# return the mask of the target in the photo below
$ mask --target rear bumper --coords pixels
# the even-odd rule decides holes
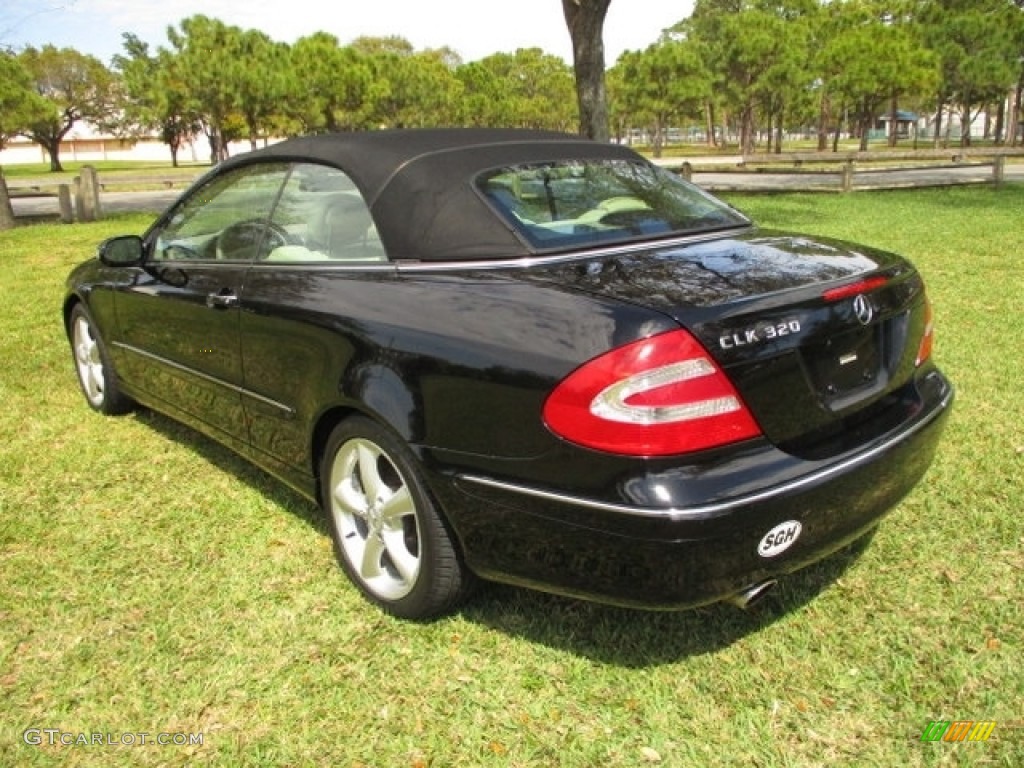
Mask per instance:
[[[820,560],[866,533],[921,480],[931,463],[953,403],[953,388],[935,371],[933,383],[936,397],[913,421],[872,444],[828,462],[798,462],[804,471],[773,483],[771,472],[754,483],[747,473],[746,492],[663,507],[630,503],[639,481],[635,477],[621,482],[620,501],[580,497],[475,474],[460,474],[446,486],[441,499],[457,530],[469,566],[485,578],[606,602],[656,608],[685,608],[725,599],[755,583],[780,576]],[[801,531],[787,548],[768,558],[760,554],[765,535],[778,525],[798,521]],[[671,483],[696,485],[692,471],[676,473],[651,473],[642,496],[678,495],[678,489],[666,490]]]

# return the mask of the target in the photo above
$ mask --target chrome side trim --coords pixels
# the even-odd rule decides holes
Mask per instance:
[[[290,418],[295,417],[296,409],[231,383],[176,362],[124,343],[114,341],[113,345],[127,352],[132,353],[203,380],[235,392],[242,396],[253,399],[270,406],[282,412]]]
[[[672,237],[656,241],[647,241],[629,244],[621,244],[544,256],[526,256],[512,259],[423,262],[396,260],[395,265],[399,273],[459,270],[484,270],[544,266],[581,261],[610,255],[631,253],[648,250],[658,250],[721,239],[753,230],[754,225],[744,225],[705,233]]]
[[[711,241],[744,233],[754,229],[753,225],[743,225],[706,233],[669,237],[662,240],[615,245],[543,256],[529,256],[501,259],[454,260],[433,262],[399,258],[390,262],[339,262],[328,260],[317,260],[290,262],[260,261],[246,262],[241,266],[259,270],[279,269],[351,273],[393,273],[398,274],[468,270],[491,270],[555,265],[619,254],[625,254],[648,250],[658,250]],[[191,265],[199,262],[183,262]]]
[[[457,479],[496,489],[571,505],[593,510],[649,518],[663,518],[674,521],[713,516],[747,505],[787,494],[818,483],[873,459],[925,428],[947,411],[953,399],[955,392],[951,389],[940,406],[929,415],[906,430],[863,452],[825,468],[766,490],[749,494],[725,501],[690,507],[660,508],[641,507],[594,500],[515,484],[470,474],[458,474]]]

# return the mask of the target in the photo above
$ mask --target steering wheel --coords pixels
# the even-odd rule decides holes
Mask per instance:
[[[289,243],[289,235],[281,226],[263,219],[250,219],[237,222],[226,227],[216,239],[216,259],[243,261],[252,260],[258,256],[267,254],[275,248]]]

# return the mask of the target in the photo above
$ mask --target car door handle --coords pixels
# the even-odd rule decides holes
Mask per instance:
[[[220,309],[236,306],[238,302],[238,296],[230,289],[223,289],[219,292],[215,293],[211,293],[206,296],[206,305],[211,308]]]

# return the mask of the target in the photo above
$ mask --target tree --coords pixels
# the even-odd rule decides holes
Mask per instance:
[[[934,88],[938,82],[935,58],[920,44],[910,26],[877,19],[866,19],[859,23],[853,23],[834,36],[825,46],[821,54],[821,65],[827,74],[827,89],[855,114],[861,150],[867,150],[870,131],[880,107],[908,93],[923,93]]]
[[[1020,10],[1011,0],[925,0],[918,17],[923,26],[925,39],[941,61],[942,78],[937,100],[937,112],[940,117],[947,104],[959,104],[961,124],[961,144],[969,147],[971,139],[971,126],[978,112],[993,101],[1002,101],[1020,73],[1020,46],[1017,34]],[[940,132],[936,129],[936,142]]]
[[[175,76],[170,53],[163,49],[155,56],[150,54],[148,44],[127,32],[123,37],[124,55],[114,55],[113,67],[120,74],[123,93],[118,130],[129,135],[142,135],[157,131],[170,150],[173,166],[178,167],[178,153],[183,145],[194,138],[203,129],[199,117],[192,105],[185,84]]]
[[[621,75],[616,73],[617,88],[624,107],[629,114],[649,121],[653,130],[654,155],[660,157],[667,130],[673,122],[685,116],[698,116],[711,93],[711,77],[697,47],[692,41],[668,37],[640,52],[625,52],[612,71],[621,70]]]
[[[47,104],[37,95],[31,76],[18,58],[7,52],[0,50],[0,149],[3,149],[8,141],[15,136],[21,134],[28,125],[48,113]]]
[[[293,86],[285,104],[287,114],[296,120],[304,133],[331,132],[369,127],[372,116],[371,91],[373,84],[373,72],[368,55],[354,47],[342,47],[334,36],[324,32],[318,32],[300,39],[290,49],[291,64],[290,69]]]
[[[97,59],[68,48],[58,49],[50,44],[38,49],[28,47],[17,57],[31,78],[34,90],[45,103],[46,109],[35,114],[29,123],[20,132],[43,147],[49,155],[51,172],[63,171],[59,155],[61,142],[79,120],[101,125],[110,120],[115,104],[114,75]]]
[[[603,26],[611,0],[562,0],[563,11],[572,43],[581,135],[599,141],[609,141],[607,102],[605,83],[605,65],[603,39]]]
[[[34,91],[30,75],[14,56],[4,51],[0,51],[0,151],[4,148],[8,140],[19,133],[41,115],[46,113],[46,106]],[[2,169],[0,167],[0,230],[12,228],[15,224],[14,215]]]
[[[576,115],[573,109],[573,82],[571,70],[559,57],[544,53],[540,48],[517,49],[514,54],[504,53],[494,54],[472,64],[460,68],[458,75],[464,90],[463,101],[465,120],[475,125],[490,126],[512,126],[541,129],[568,130]]]
[[[242,136],[245,130],[245,122],[239,110],[242,86],[239,81],[240,66],[245,64],[242,29],[202,15],[196,15],[180,21],[180,29],[168,28],[167,35],[172,47],[169,63],[169,76],[186,86],[189,106],[200,119],[211,145],[211,161],[217,162],[227,158],[227,143]]]
[[[807,27],[803,19],[817,9],[813,0],[787,0],[780,2],[765,0],[698,0],[691,20],[675,28],[676,33],[697,38],[713,68],[715,93],[722,104],[739,116],[740,146],[742,154],[750,154],[754,149],[759,116],[764,115],[782,125],[787,103],[796,98],[795,92],[808,88],[814,78],[807,66],[809,58]]]
[[[1011,146],[1016,146],[1021,123],[1022,110],[1024,110],[1024,72],[1024,0],[1014,0],[1018,11],[1013,26],[1015,33],[1017,56],[1017,80],[1013,90],[1013,97],[1008,117],[1010,142]]]
[[[256,30],[243,30],[238,43],[241,54],[233,63],[232,71],[224,74],[236,84],[236,110],[243,118],[250,143],[250,148],[256,150],[259,137],[266,137],[270,132],[270,128],[288,95],[286,87],[286,68],[289,62],[288,46],[274,42],[263,32]]]
[[[448,48],[418,52],[404,37],[362,37],[355,40],[351,47],[364,57],[371,73],[370,84],[366,96],[369,120],[373,126],[406,127],[421,127],[443,125],[453,122],[458,111],[462,85],[455,75],[453,66],[459,62],[458,55]]]

